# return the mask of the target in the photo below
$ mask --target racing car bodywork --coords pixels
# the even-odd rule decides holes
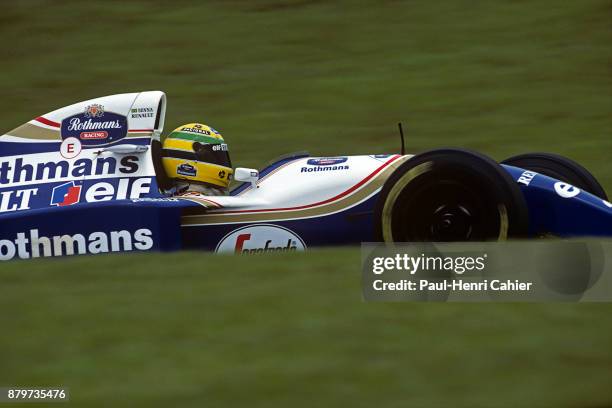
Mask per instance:
[[[109,96],[78,103],[46,114],[0,136],[0,260],[20,259],[79,254],[157,250],[201,249],[234,253],[302,250],[308,247],[351,244],[367,241],[458,240],[500,239],[551,234],[558,236],[612,236],[612,206],[597,185],[571,185],[572,177],[560,171],[556,178],[515,165],[499,164],[477,153],[454,149],[436,150],[415,156],[394,154],[328,157],[314,157],[298,154],[279,159],[258,172],[242,168],[254,178],[235,187],[228,196],[209,197],[195,194],[177,197],[165,197],[158,188],[168,182],[160,165],[160,139],[165,120],[166,98],[163,92],[154,91]]]

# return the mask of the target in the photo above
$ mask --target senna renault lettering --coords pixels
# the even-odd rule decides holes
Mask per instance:
[[[233,167],[229,158],[230,146],[215,128],[196,123],[183,126],[168,135],[163,134],[167,99],[163,92],[155,91],[107,96],[81,102],[44,114],[0,136],[0,260],[135,251],[197,249],[236,254],[302,251],[309,247],[354,244],[371,241],[402,242],[425,241],[476,241],[547,236],[571,237],[588,236],[612,236],[612,205],[595,177],[582,166],[564,157],[546,153],[519,154],[500,163],[476,152],[454,148],[437,149],[418,154],[366,154],[357,156],[311,157],[306,154],[288,155],[259,170]],[[212,180],[227,188],[232,178],[235,186],[226,194],[215,188],[190,189],[194,179]],[[184,183],[169,183],[174,177]],[[205,160],[216,164],[202,167]]]

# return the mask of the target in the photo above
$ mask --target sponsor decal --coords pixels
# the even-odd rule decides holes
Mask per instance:
[[[198,124],[195,125],[191,127],[184,127],[180,129],[180,131],[189,132],[205,135],[209,136],[211,135],[211,131],[204,129],[202,125]],[[218,134],[216,131],[213,133]]]
[[[577,196],[581,191],[579,188],[563,182],[557,182],[553,185],[555,190],[558,195],[564,198],[572,198]]]
[[[74,181],[72,181],[57,186],[53,188],[51,200],[50,204],[58,206],[66,206],[75,204],[79,202],[81,193],[82,186],[76,185]]]
[[[144,197],[146,198],[142,198],[132,199],[132,202],[136,203],[139,202],[180,202],[180,199],[176,198],[168,197],[154,197],[150,198]]]
[[[177,174],[187,176],[195,177],[197,174],[197,169],[193,166],[187,163],[184,163],[177,166]]]
[[[116,188],[111,182],[99,182],[90,186],[85,193],[85,201],[90,202],[98,202],[115,200],[134,199],[140,198],[141,196],[149,193],[152,180],[151,178],[139,178],[130,183],[130,179],[125,178],[120,179]]]
[[[65,206],[75,204],[79,202],[96,202],[116,200],[137,199],[145,197],[152,191],[153,180],[150,176],[140,178],[130,178],[108,179],[108,181],[88,180],[49,184],[28,189],[0,191],[0,213],[25,210],[33,208],[45,208],[51,206]]]
[[[301,173],[314,172],[334,171],[341,170],[348,170],[350,166],[346,165],[343,165],[345,166],[339,165],[341,166],[337,166],[315,167],[302,167],[300,171]]]
[[[227,144],[223,143],[221,144],[213,144],[212,149],[214,151],[228,151],[228,147]]]
[[[79,233],[53,236],[41,236],[38,229],[31,229],[26,232],[18,232],[14,238],[0,240],[0,260],[3,261],[18,258],[24,259],[44,257],[54,257],[68,255],[95,254],[113,252],[144,251],[152,249],[154,245],[153,233],[150,229],[141,228],[134,231],[124,230],[106,232],[100,231],[84,234]]]
[[[130,183],[130,179],[124,178],[119,180],[116,186],[109,182],[97,182],[86,188],[79,184],[73,181],[62,184],[53,188],[52,196],[50,204],[60,206],[72,205],[78,203],[80,199],[81,192],[83,189],[86,202],[98,202],[114,200],[132,199],[136,199],[149,193],[152,179],[150,178],[139,178]]]
[[[391,154],[377,154],[370,156],[377,159],[384,159],[388,158],[392,156]]]
[[[72,137],[67,137],[62,143],[60,147],[60,155],[66,159],[71,159],[76,157],[80,154],[82,150],[82,146],[80,140],[76,138]]]
[[[131,109],[130,113],[130,117],[133,119],[152,118],[155,116],[155,112],[154,108],[150,107],[143,107],[141,108],[135,108]]]
[[[9,191],[5,191],[0,193],[0,213],[24,210],[30,209],[30,201],[32,197],[38,194],[38,188],[31,189],[25,189]]]
[[[97,131],[93,132],[82,132],[80,136],[81,140],[90,140],[103,139],[107,139],[108,137],[108,132],[104,131]]]
[[[86,107],[84,112],[65,118],[61,123],[61,133],[62,139],[72,138],[76,138],[80,140],[84,146],[95,146],[115,142],[124,138],[127,134],[127,118],[122,115],[106,111],[102,105],[93,104]]]
[[[350,166],[346,165],[338,165],[344,163],[349,159],[346,157],[327,157],[323,158],[307,159],[307,165],[314,167],[302,167],[300,170],[301,173],[316,172],[327,171],[348,170]]]
[[[306,247],[302,239],[292,231],[286,228],[270,224],[260,224],[240,228],[229,233],[220,241],[214,252],[221,253],[250,254],[273,252],[303,251]]]
[[[220,171],[219,171],[218,175],[221,179],[225,178],[226,174],[226,172],[222,170]]]
[[[533,179],[538,173],[530,171],[524,171],[518,179],[517,182],[526,186],[530,186],[529,185]]]
[[[604,206],[605,204],[608,208],[612,208],[612,203],[609,202],[605,200],[603,200]]]
[[[112,157],[99,157],[95,159],[87,158],[83,158],[75,160],[67,160],[43,162],[35,162],[29,163],[23,158],[18,158],[13,161],[0,161],[0,186],[13,184],[35,182],[47,182],[69,178],[78,179],[85,177],[92,176],[115,174],[122,175],[128,175],[136,173],[139,169],[139,156],[124,156],[119,159],[111,156]]]
[[[86,107],[84,112],[84,116],[87,118],[98,118],[103,116],[104,114],[104,108],[102,105],[98,104],[93,104]]]
[[[346,162],[349,159],[346,157],[326,157],[324,158],[308,159],[307,162],[308,165],[317,166],[328,166],[335,165]]]

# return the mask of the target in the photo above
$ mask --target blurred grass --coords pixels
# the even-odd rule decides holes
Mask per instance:
[[[0,384],[69,386],[75,406],[296,406],[449,406],[462,407],[487,406],[604,407],[612,401],[610,382],[612,332],[608,307],[591,304],[395,304],[363,303],[361,297],[358,248],[346,248],[299,254],[246,257],[217,256],[194,253],[119,255],[3,264],[0,297],[2,335],[0,339]]]
[[[404,120],[410,152],[451,145],[477,149],[499,159],[529,151],[549,151],[566,155],[587,166],[612,193],[612,3],[608,1],[365,1],[361,2],[273,1],[115,1],[95,2],[24,0],[4,4],[0,18],[1,91],[0,120],[6,131],[38,115],[80,100],[116,93],[160,89],[168,93],[167,131],[185,122],[202,121],[220,129],[230,144],[234,164],[256,167],[278,155],[304,149],[318,155],[389,152],[398,150],[397,121]],[[358,253],[350,248],[287,257],[231,258],[194,254],[118,256],[4,264],[0,268],[0,385],[69,385],[76,406],[208,406],[269,405],[436,406],[604,406],[612,404],[609,382],[612,365],[612,324],[609,305],[496,305],[365,304],[360,301]]]

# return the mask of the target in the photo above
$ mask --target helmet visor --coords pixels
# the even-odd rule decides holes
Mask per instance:
[[[189,160],[193,160],[201,162],[214,164],[230,168],[232,168],[228,150],[227,144],[206,144],[198,142],[193,142],[193,148],[194,152],[190,152],[176,149],[163,149],[163,156],[166,157]]]
[[[205,144],[198,142],[194,142],[193,147],[196,157],[198,161],[203,162],[211,163],[231,168],[231,161],[229,156],[228,147],[226,143],[218,144]]]

